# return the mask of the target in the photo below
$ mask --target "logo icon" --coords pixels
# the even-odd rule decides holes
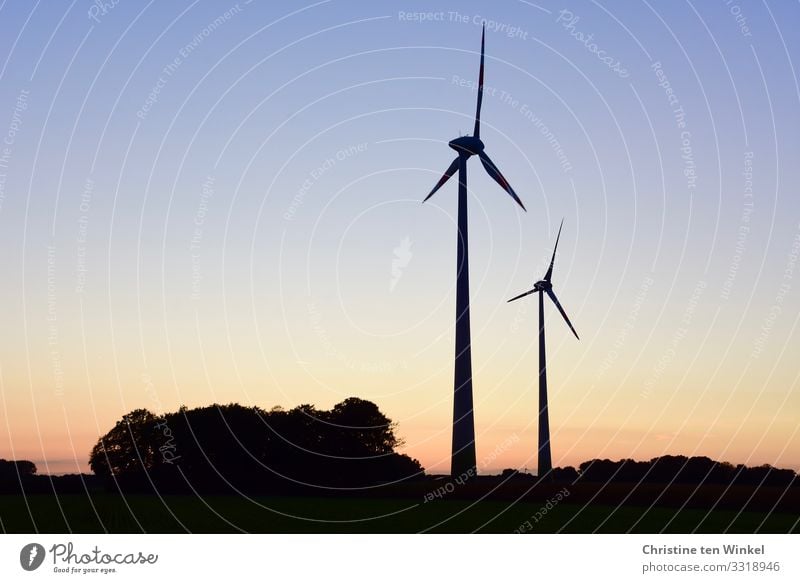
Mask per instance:
[[[413,256],[411,249],[413,244],[407,235],[393,251],[394,257],[392,261],[391,270],[392,277],[390,281],[390,292],[393,292],[403,273],[404,268],[408,266]]]
[[[44,560],[46,553],[44,547],[37,543],[30,543],[23,547],[20,553],[20,563],[23,569],[27,571],[33,571],[40,567]]]

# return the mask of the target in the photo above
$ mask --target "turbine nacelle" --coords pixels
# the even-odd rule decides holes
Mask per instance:
[[[552,289],[552,285],[551,282],[544,280],[540,280],[534,284],[533,292],[546,292]]]
[[[465,155],[469,157],[473,155],[480,155],[483,151],[485,147],[484,144],[480,138],[473,136],[463,136],[452,140],[448,143],[449,147],[457,151],[461,155]]]

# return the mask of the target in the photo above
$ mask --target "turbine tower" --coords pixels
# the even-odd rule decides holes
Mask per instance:
[[[467,182],[467,160],[474,155],[478,156],[487,173],[525,210],[524,205],[484,150],[484,144],[480,138],[480,118],[483,95],[485,32],[485,25],[482,33],[480,67],[474,129],[473,136],[463,136],[449,141],[449,146],[457,152],[457,156],[423,202],[427,201],[458,170],[458,216],[456,310],[453,423],[451,468],[451,475],[473,475],[476,471],[475,437],[473,409],[469,300]]]
[[[547,389],[545,338],[544,309],[544,294],[547,294],[563,317],[575,337],[579,339],[578,335],[553,290],[551,279],[557,247],[563,225],[563,218],[559,229],[553,253],[549,267],[543,279],[535,283],[534,288],[507,301],[511,302],[534,293],[539,293],[539,423],[538,474],[540,478],[547,476],[552,470]]]

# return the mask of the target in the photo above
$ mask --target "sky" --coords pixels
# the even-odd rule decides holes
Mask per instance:
[[[528,208],[523,213],[472,159],[469,166],[472,347],[478,469],[536,468],[538,320],[535,297],[506,304],[544,275],[560,220],[565,220],[553,276],[554,288],[581,337],[576,340],[550,304],[545,308],[553,465],[575,465],[592,458],[650,458],[664,454],[703,455],[730,462],[800,468],[799,391],[800,245],[800,89],[795,68],[800,60],[799,5],[787,2],[560,2],[266,2],[15,2],[0,3],[0,242],[5,276],[0,284],[0,458],[34,460],[42,473],[86,472],[90,447],[126,412],[143,407],[159,413],[217,402],[288,408],[309,402],[324,410],[352,395],[374,401],[397,425],[406,452],[432,472],[448,472],[451,434],[456,257],[456,182],[448,183],[427,204],[420,203],[453,158],[447,141],[472,132],[482,22],[486,22],[486,73],[481,135],[487,150]]]

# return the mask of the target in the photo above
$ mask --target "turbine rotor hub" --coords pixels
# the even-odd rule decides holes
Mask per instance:
[[[547,290],[552,289],[552,284],[549,282],[545,280],[540,280],[534,284],[534,290],[546,292]]]
[[[451,140],[448,145],[460,154],[466,154],[467,156],[478,155],[484,150],[484,144],[479,138],[472,136],[463,136],[458,138]]]

